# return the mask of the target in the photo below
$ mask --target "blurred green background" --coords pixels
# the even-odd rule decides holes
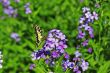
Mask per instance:
[[[82,8],[85,7],[85,6],[90,8],[92,10],[90,11],[95,11],[97,12],[99,16],[99,20],[95,21],[96,22],[92,24],[93,29],[94,27],[94,31],[95,37],[93,41],[92,39],[90,43],[93,47],[93,51],[94,50],[93,54],[89,54],[82,50],[82,54],[84,54],[85,58],[89,63],[89,69],[85,72],[83,73],[110,73],[110,0],[22,0],[18,3],[14,3],[13,0],[9,0],[11,1],[11,6],[12,6],[17,9],[18,16],[16,17],[10,17],[3,12],[3,7],[1,3],[0,4],[0,50],[2,50],[3,54],[3,67],[4,68],[0,69],[0,73],[48,73],[53,69],[48,69],[50,68],[46,65],[44,63],[42,60],[38,62],[34,62],[36,63],[36,66],[34,70],[29,70],[29,66],[33,63],[31,59],[31,53],[35,50],[39,49],[40,48],[36,48],[36,41],[35,32],[33,26],[33,24],[35,24],[41,27],[42,30],[44,31],[43,34],[45,36],[47,35],[48,31],[54,28],[60,29],[67,37],[67,38],[69,41],[67,42],[68,46],[67,52],[68,51],[71,55],[75,50],[75,49],[77,42],[76,36],[78,35],[78,30],[77,30],[79,23],[79,19],[82,15]],[[25,14],[24,5],[29,2],[30,4],[30,8],[32,11],[32,13],[30,14]],[[13,32],[17,33],[20,37],[20,42],[17,42],[10,37]],[[63,71],[62,70],[61,65],[56,65],[56,66],[53,71],[56,73],[64,73]],[[99,3],[99,7],[95,6]],[[65,72],[65,73],[69,73],[70,72]]]

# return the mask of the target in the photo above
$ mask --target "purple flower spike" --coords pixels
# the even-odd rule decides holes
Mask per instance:
[[[49,32],[47,38],[44,45],[43,44],[43,48],[35,52],[33,52],[31,56],[32,56],[32,60],[38,60],[42,58],[44,59],[46,64],[49,64],[49,66],[54,66],[55,64],[55,60],[57,59],[65,53],[64,49],[65,51],[65,48],[67,48],[66,42],[66,38],[64,34],[59,30],[55,29],[54,29],[50,31]],[[66,58],[68,57],[67,55]]]
[[[61,53],[64,53],[64,49],[68,47],[67,46],[65,42],[66,42],[66,38],[64,34],[59,30],[55,29],[54,29],[49,32],[49,33],[46,41],[44,47],[45,50],[51,50],[55,49]]]

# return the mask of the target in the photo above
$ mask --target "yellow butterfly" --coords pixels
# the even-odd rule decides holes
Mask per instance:
[[[42,40],[43,36],[42,35],[42,31],[38,25],[35,25],[34,29],[35,28],[36,39],[36,43],[37,47],[38,47]]]

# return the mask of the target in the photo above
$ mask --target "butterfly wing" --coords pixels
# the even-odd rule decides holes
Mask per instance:
[[[38,47],[40,43],[41,42],[43,37],[42,36],[42,31],[39,26],[36,25],[35,28],[36,39],[36,43]]]

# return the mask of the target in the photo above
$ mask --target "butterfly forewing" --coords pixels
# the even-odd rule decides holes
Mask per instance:
[[[42,31],[39,26],[35,25],[35,29],[36,37],[36,43],[38,47],[39,45],[42,40]]]

